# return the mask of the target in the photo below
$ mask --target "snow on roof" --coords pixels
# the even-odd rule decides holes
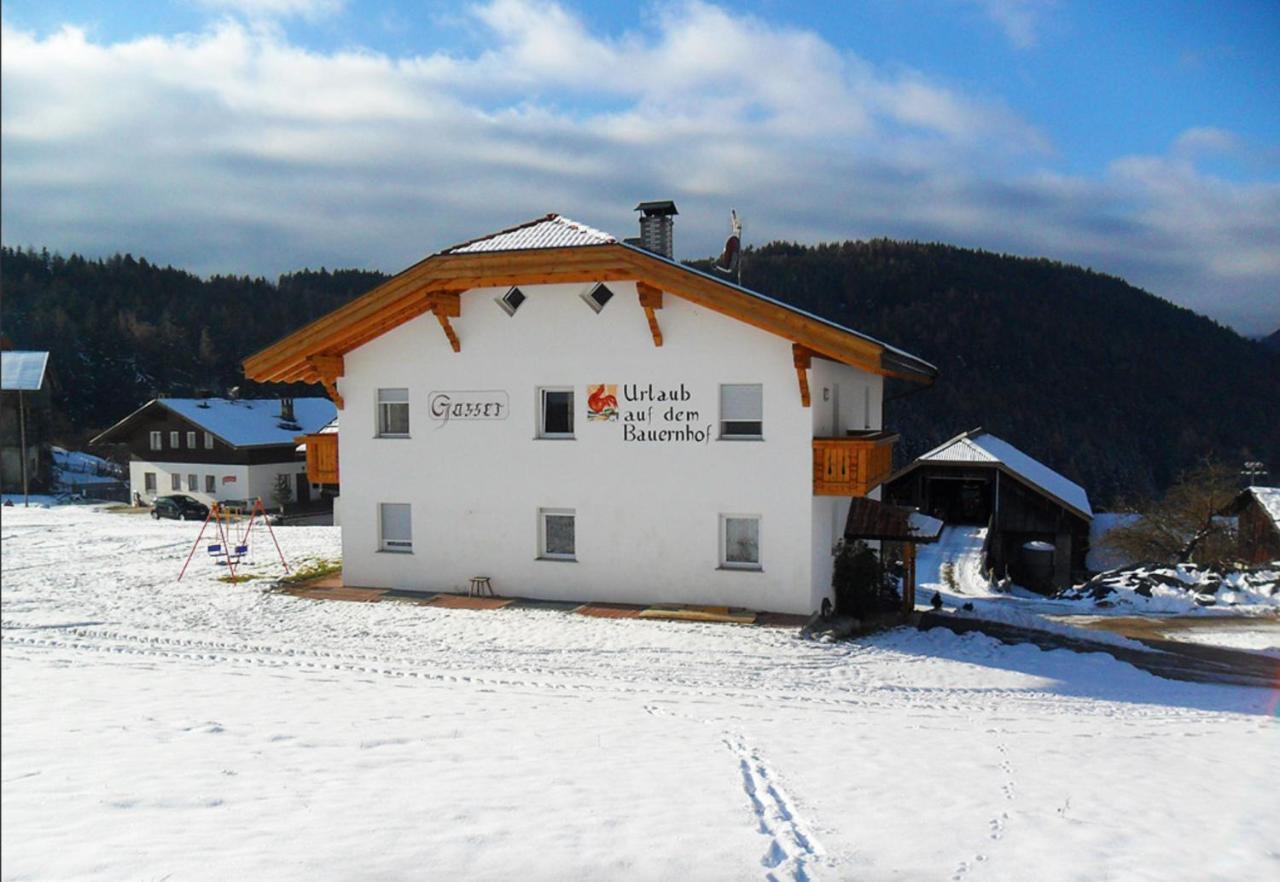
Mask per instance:
[[[1252,486],[1246,489],[1258,502],[1274,523],[1280,529],[1280,488],[1272,487]]]
[[[954,438],[918,457],[917,462],[948,463],[989,463],[1000,464],[1014,474],[1087,517],[1093,517],[1086,490],[1005,441],[978,428]]]
[[[339,430],[338,423],[338,417],[336,416],[318,430],[306,434],[337,434]],[[301,453],[306,451],[306,441],[296,446],[296,451]]]
[[[332,401],[322,397],[294,398],[294,423],[287,423],[280,418],[280,399],[170,398],[158,399],[156,403],[176,413],[235,447],[248,447],[292,443],[297,435],[313,432],[335,419],[336,409]]]
[[[612,244],[617,241],[613,236],[557,214],[550,214],[544,217],[492,234],[445,249],[441,254],[454,254],[541,249]]]
[[[0,387],[5,391],[37,391],[43,387],[49,353],[37,351],[0,351]]]

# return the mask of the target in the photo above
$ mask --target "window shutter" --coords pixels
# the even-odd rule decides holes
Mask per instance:
[[[411,508],[410,504],[388,503],[382,503],[381,508],[382,538],[384,543],[411,543]]]
[[[726,421],[762,422],[762,384],[726,384],[721,386],[721,420]]]

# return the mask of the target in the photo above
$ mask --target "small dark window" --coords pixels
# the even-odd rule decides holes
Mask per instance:
[[[597,313],[601,311],[606,304],[611,300],[614,294],[605,284],[598,284],[583,296],[587,302]]]
[[[542,389],[541,394],[541,415],[542,419],[540,436],[544,437],[563,438],[573,438],[574,427],[573,402],[574,394],[572,390]]]
[[[526,299],[526,295],[517,287],[512,287],[510,290],[496,301],[509,315],[514,315],[517,310]]]

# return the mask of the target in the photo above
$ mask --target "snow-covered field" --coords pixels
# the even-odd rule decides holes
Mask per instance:
[[[179,585],[173,580],[198,526],[76,508],[2,510],[3,822],[0,873],[4,879],[426,879],[1271,880],[1280,872],[1280,739],[1274,691],[1164,681],[1103,656],[1002,646],[981,636],[899,630],[859,643],[817,644],[785,630],[586,617],[546,611],[469,612],[396,604],[323,603],[264,593],[260,581],[229,586],[203,558]],[[337,554],[337,532],[330,528],[282,528],[277,531],[291,560]]]

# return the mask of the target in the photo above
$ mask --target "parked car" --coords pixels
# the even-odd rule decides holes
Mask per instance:
[[[171,495],[156,498],[150,515],[156,520],[163,517],[181,520],[203,520],[207,518],[209,513],[209,508],[192,497],[185,495]]]

